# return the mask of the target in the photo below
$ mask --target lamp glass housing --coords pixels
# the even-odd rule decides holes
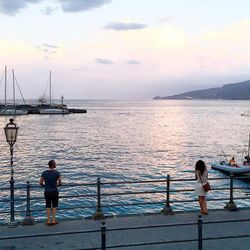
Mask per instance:
[[[6,140],[10,145],[14,145],[14,144],[16,141],[19,127],[14,123],[14,119],[10,119],[10,123],[6,124],[5,129],[4,127],[5,132]]]

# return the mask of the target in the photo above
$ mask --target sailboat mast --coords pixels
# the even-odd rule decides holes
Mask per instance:
[[[7,66],[5,66],[5,93],[4,97],[5,103],[5,107],[6,109],[7,102],[6,98],[7,88]]]
[[[63,93],[61,97],[61,102],[63,108],[64,103],[63,102],[64,98]]]
[[[248,150],[248,154],[247,157],[248,155],[248,159],[249,161],[250,148],[250,135],[249,133],[249,137]]]
[[[13,102],[15,113],[16,111],[15,97],[15,80],[14,73],[14,69],[12,69],[13,83]]]
[[[50,105],[50,110],[51,108],[51,72],[50,70],[49,81],[49,89],[50,87],[49,91]]]

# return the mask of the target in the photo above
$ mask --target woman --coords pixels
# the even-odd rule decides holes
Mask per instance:
[[[201,160],[198,160],[195,166],[195,179],[197,180],[195,190],[196,194],[198,194],[199,200],[200,210],[201,208],[200,213],[206,215],[208,214],[207,204],[206,197],[206,193],[203,188],[203,185],[207,183],[208,173],[205,163]]]

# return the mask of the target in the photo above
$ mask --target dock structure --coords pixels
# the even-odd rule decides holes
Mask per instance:
[[[50,109],[48,108],[56,109],[67,110],[69,114],[70,113],[87,113],[87,111],[86,109],[76,108],[69,108],[65,105],[59,104],[52,104],[51,106],[48,104],[32,104],[34,105],[28,104],[19,104],[15,106],[15,109],[18,110],[22,110],[27,112],[27,114],[40,114],[40,110],[43,109]],[[5,106],[1,104],[0,105],[0,111],[5,111],[3,110],[8,109],[13,110],[14,108],[14,106],[12,105]]]
[[[238,211],[232,212],[224,210],[211,210],[207,216],[199,217],[199,211],[181,212],[171,216],[166,216],[162,214],[113,217],[102,220],[86,220],[60,221],[59,225],[48,226],[43,223],[38,223],[28,226],[19,226],[15,228],[9,228],[5,225],[0,227],[0,249],[61,249],[114,249],[147,250],[151,249],[158,250],[164,249],[173,250],[193,250],[197,249],[202,250],[231,250],[235,249],[244,250],[249,250],[250,242],[250,209],[242,209]]]

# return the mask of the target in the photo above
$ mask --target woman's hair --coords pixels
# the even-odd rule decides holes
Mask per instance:
[[[205,161],[199,160],[196,162],[195,169],[195,170],[199,171],[201,174],[202,175],[206,169],[206,166],[204,162]]]

